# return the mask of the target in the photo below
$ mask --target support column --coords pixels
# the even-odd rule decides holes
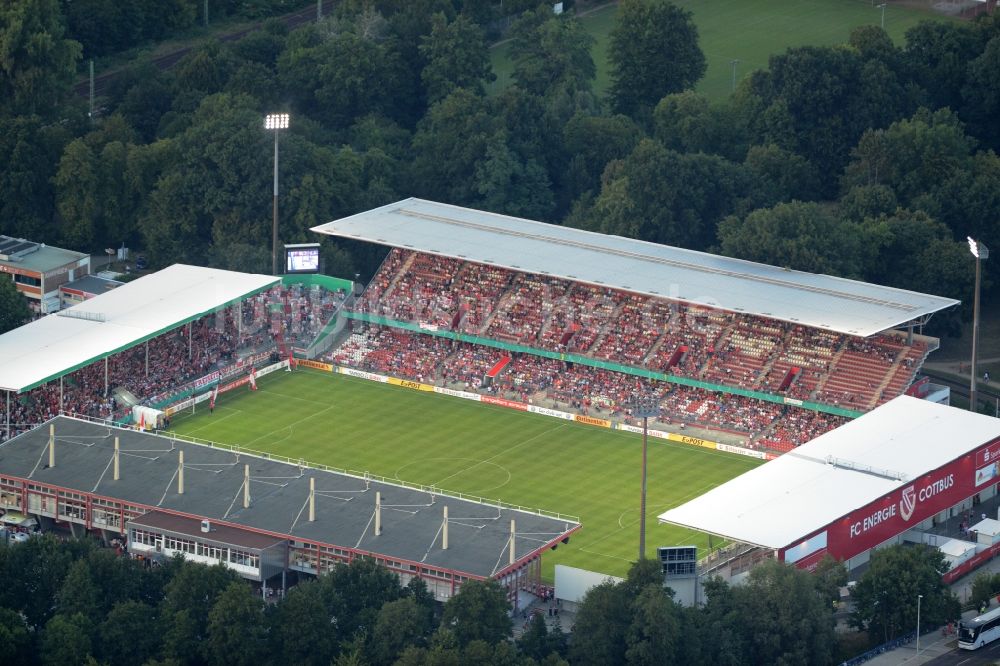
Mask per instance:
[[[63,378],[64,377],[60,376],[59,381],[59,404],[60,412],[64,411],[64,389]]]
[[[50,424],[49,431],[49,439],[48,443],[49,455],[49,468],[54,468],[56,463],[55,462],[55,448],[54,450],[55,443],[54,428],[54,424]]]
[[[250,500],[250,480],[249,465],[245,463],[244,479],[243,508],[249,508]]]
[[[188,358],[189,361],[192,360],[193,355],[192,352],[192,322],[189,322],[188,325],[189,351]]]
[[[145,343],[145,375],[147,379],[149,375],[149,343],[147,340]]]
[[[120,443],[119,438],[117,435],[114,440],[114,456],[113,479],[116,481],[120,479],[120,466],[119,462],[120,454]]]
[[[237,304],[237,340],[239,341],[242,336],[242,309],[243,301],[239,301]]]
[[[514,564],[516,559],[515,550],[515,540],[516,532],[515,521],[513,518],[510,522],[510,545],[509,564],[512,565]]]
[[[443,530],[442,549],[447,551],[449,546],[448,541],[449,534],[448,533],[449,524],[448,523],[448,507],[444,505],[443,512]]]
[[[11,435],[10,412],[11,412],[10,403],[10,393],[9,389],[6,393],[6,411],[5,415],[6,421],[6,438],[10,439]]]
[[[183,450],[179,450],[178,477],[178,494],[184,494],[184,454]]]
[[[108,371],[109,363],[109,357],[106,356],[104,360],[104,397],[107,398],[109,391],[109,381],[108,377],[109,375]]]
[[[375,521],[375,535],[380,537],[381,531],[381,495],[380,491],[376,491],[376,496]]]
[[[315,477],[310,477],[309,505],[309,522],[315,522]]]

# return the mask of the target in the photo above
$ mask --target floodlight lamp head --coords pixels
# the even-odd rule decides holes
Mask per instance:
[[[979,251],[978,244],[975,240],[970,237],[966,237],[969,245],[970,251],[974,257],[979,258]]]
[[[282,114],[268,114],[265,118],[265,128],[269,130],[288,129],[290,116],[286,113]]]

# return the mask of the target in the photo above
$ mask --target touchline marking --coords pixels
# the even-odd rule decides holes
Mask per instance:
[[[541,437],[549,434],[568,425],[568,423],[564,423],[542,432],[508,448],[489,458],[480,461],[464,469],[458,471],[431,485],[434,486],[439,486],[446,481],[452,478],[470,470],[482,464],[489,463],[494,459],[510,452]]]

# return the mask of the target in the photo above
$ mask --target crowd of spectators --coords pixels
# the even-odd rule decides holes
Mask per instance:
[[[858,338],[746,314],[729,312],[546,276],[537,275],[407,250],[394,249],[380,268],[357,308],[399,321],[410,322],[558,352],[575,353],[636,367],[704,380],[711,383],[770,392],[802,400],[813,400],[861,409],[886,396],[883,387],[896,373],[907,347],[890,335]],[[909,383],[922,357],[905,363]],[[859,370],[854,362],[857,358],[870,359],[869,368]],[[864,381],[850,381],[852,374],[863,374]],[[841,383],[839,375],[849,376]]]
[[[146,342],[108,357],[106,367],[104,360],[99,360],[64,376],[61,381],[55,380],[22,394],[11,397],[9,419],[12,437],[62,412],[98,418],[121,418],[130,410],[122,398],[127,394],[141,403],[168,396],[178,387],[228,365],[245,355],[275,347],[274,325],[283,333],[287,327],[292,327],[293,334],[304,340],[322,325],[323,315],[343,297],[328,291],[278,286],[211,315],[169,331]],[[6,439],[6,400],[0,402],[0,441]]]
[[[485,375],[509,352],[441,337],[372,325],[353,334],[327,357],[334,363],[417,381],[514,399],[525,403],[570,410],[600,418],[631,419],[630,401],[640,394],[653,396],[658,400],[660,411],[659,422],[682,429],[693,426],[726,431],[745,436],[752,446],[765,434],[769,441],[795,446],[843,423],[844,419],[758,399],[665,382],[658,382],[620,372],[528,354],[515,354],[500,374],[487,380]]]

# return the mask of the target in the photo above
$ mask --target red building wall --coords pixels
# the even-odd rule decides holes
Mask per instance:
[[[827,531],[827,546],[795,563],[801,568],[812,568],[827,552],[839,560],[850,559],[914,527],[924,520],[961,502],[1000,481],[1000,439],[991,442],[932,472],[910,481],[900,488],[830,524],[825,528],[807,536],[804,541]],[[784,561],[785,549],[781,549],[778,556]]]

